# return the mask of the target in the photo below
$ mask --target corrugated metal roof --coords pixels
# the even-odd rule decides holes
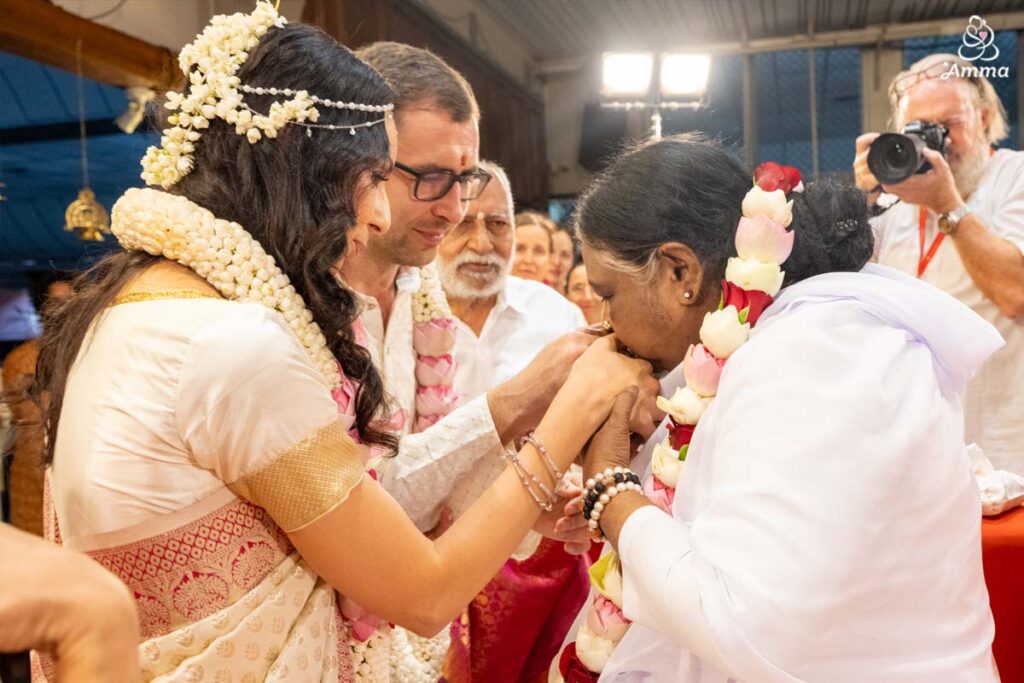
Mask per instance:
[[[792,36],[806,34],[812,24],[816,32],[847,30],[895,22],[907,23],[1023,10],[1022,0],[850,0],[841,2],[825,0],[475,0],[504,22],[527,44],[532,55],[539,62],[590,56],[603,50],[668,49],[683,46]]]

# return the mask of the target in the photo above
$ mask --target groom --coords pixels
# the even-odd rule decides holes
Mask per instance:
[[[429,300],[430,280],[437,278],[431,265],[444,236],[464,219],[469,200],[478,196],[491,178],[479,168],[479,110],[468,82],[432,52],[388,41],[363,48],[356,54],[379,71],[396,91],[395,112],[398,136],[398,159],[385,186],[391,210],[391,227],[385,234],[371,234],[366,250],[345,260],[342,275],[349,287],[362,297],[363,311],[360,320],[370,352],[400,410],[400,444],[398,456],[384,459],[378,467],[382,483],[422,531],[442,532],[449,520],[445,505],[456,485],[479,461],[502,458],[504,445],[522,437],[537,424],[577,358],[595,337],[580,333],[568,334],[549,344],[522,372],[429,425],[438,415],[424,415],[424,410],[443,411],[454,393],[449,386],[453,373],[436,347],[426,361],[417,357],[416,344],[422,344],[423,300]],[[454,321],[433,319],[429,326],[441,338],[448,329],[454,342]],[[428,652],[447,647],[446,633],[422,648]],[[420,386],[429,379],[430,383],[447,374],[449,387]],[[436,655],[427,655],[420,662],[439,673]],[[436,296],[445,297],[438,281]],[[586,540],[567,536],[558,540]],[[415,647],[416,637],[407,636]]]
[[[406,415],[399,454],[381,465],[381,481],[424,532],[434,527],[455,481],[481,458],[501,456],[504,445],[519,438],[535,426],[567,376],[573,362],[594,338],[579,332],[564,336],[547,347],[525,371],[458,409],[424,432],[411,434],[417,425],[417,388],[413,331],[413,298],[423,284],[420,269],[434,262],[441,239],[464,218],[470,196],[476,197],[490,179],[479,167],[479,110],[468,82],[450,66],[428,51],[398,43],[382,42],[358,50],[357,55],[379,71],[397,92],[395,113],[398,135],[398,160],[386,184],[392,219],[390,229],[385,234],[371,234],[366,250],[345,260],[342,276],[364,301],[361,320],[371,352],[389,391]]]

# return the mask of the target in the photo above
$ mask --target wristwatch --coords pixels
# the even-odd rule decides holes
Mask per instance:
[[[970,208],[965,204],[963,204],[952,211],[939,216],[938,221],[938,229],[942,234],[950,235],[954,233],[965,216],[971,212]]]

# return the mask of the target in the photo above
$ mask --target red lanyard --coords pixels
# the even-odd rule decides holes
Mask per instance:
[[[939,232],[926,252],[925,251],[925,236],[927,216],[927,209],[924,207],[920,207],[919,216],[919,258],[917,270],[917,277],[922,277],[945,237],[944,233]]]

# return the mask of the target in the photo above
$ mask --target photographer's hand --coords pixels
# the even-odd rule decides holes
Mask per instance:
[[[867,193],[870,202],[874,203],[880,193],[880,183],[870,170],[867,163],[867,159],[871,144],[879,137],[880,133],[866,133],[856,138],[856,153],[854,163],[855,182],[857,187]]]
[[[924,174],[914,175],[902,183],[884,186],[885,192],[893,194],[906,203],[927,207],[937,214],[944,214],[952,211],[965,203],[957,187],[949,165],[941,153],[926,147],[923,151],[924,156],[931,164],[933,168]]]

